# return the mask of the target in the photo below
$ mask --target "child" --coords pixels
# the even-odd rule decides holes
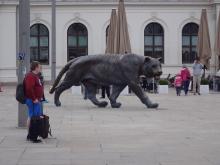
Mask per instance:
[[[177,74],[175,78],[174,84],[176,89],[176,92],[177,96],[180,96],[182,85],[182,79],[180,74]]]

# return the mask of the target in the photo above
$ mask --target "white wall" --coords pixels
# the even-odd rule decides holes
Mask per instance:
[[[170,73],[172,74],[176,74],[182,65],[182,29],[185,24],[192,22],[199,23],[201,13],[201,9],[204,7],[208,9],[208,15],[212,47],[214,48],[216,17],[216,12],[214,6],[205,7],[205,6],[142,6],[129,5],[127,8],[127,14],[128,24],[132,48],[133,52],[144,56],[144,29],[146,25],[152,22],[158,22],[163,26],[165,34],[165,63],[163,69],[165,76]],[[65,65],[67,61],[67,28],[73,23],[81,22],[88,28],[88,51],[90,55],[95,54],[104,53],[105,49],[105,30],[108,25],[112,8],[117,6],[71,6],[73,5],[65,6],[57,6],[57,44],[57,71],[59,71],[61,67]],[[15,69],[16,63],[15,59],[16,45],[16,18],[15,7],[10,8],[4,7],[0,7],[0,81],[12,81],[16,80],[15,73]],[[42,23],[47,26],[50,32],[50,40],[51,38],[51,8],[48,6],[32,6],[31,11],[31,25],[35,23]],[[50,79],[50,66],[43,66],[47,81]],[[216,61],[212,60],[212,69]],[[51,56],[51,44],[50,46],[50,58]],[[13,69],[10,72],[7,68]],[[10,12],[6,11],[10,10]]]
[[[16,79],[16,10],[15,6],[11,7],[7,6],[0,6],[0,80],[1,82],[6,81],[15,81]]]

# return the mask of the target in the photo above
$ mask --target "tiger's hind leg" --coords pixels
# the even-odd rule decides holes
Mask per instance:
[[[116,101],[118,97],[123,90],[126,86],[127,85],[115,86],[114,84],[112,91],[112,93],[109,98],[112,108],[120,108],[121,107],[121,103],[120,103]]]
[[[54,98],[54,102],[57,107],[61,106],[61,103],[59,99],[61,94],[66,90],[72,87],[74,85],[70,82],[64,81],[57,87],[56,88]]]
[[[75,71],[70,70],[68,71],[67,71],[66,75],[63,81],[56,87],[55,92],[54,98],[54,102],[56,106],[61,106],[61,103],[59,99],[61,94],[66,90],[72,87],[73,86],[79,86],[80,84],[80,75],[75,72]]]
[[[84,83],[83,83],[88,91],[88,95],[87,95],[89,100],[95,105],[99,107],[106,107],[108,104],[108,102],[104,101],[98,101],[98,98],[97,100],[96,95],[97,85],[93,83],[88,80],[89,81],[87,81]]]

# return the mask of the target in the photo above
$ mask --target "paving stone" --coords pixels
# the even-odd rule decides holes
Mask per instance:
[[[134,95],[128,96],[120,96],[119,100],[122,104],[121,109],[113,109],[109,106],[106,108],[97,108],[88,101],[84,101],[81,96],[73,96],[69,90],[61,95],[62,106],[58,108],[53,105],[53,96],[48,94],[49,87],[46,87],[46,97],[50,102],[44,105],[44,113],[49,114],[53,133],[53,137],[45,140],[43,144],[33,144],[25,140],[27,132],[26,129],[21,129],[17,128],[17,103],[14,98],[15,87],[6,87],[4,92],[0,94],[0,101],[2,106],[0,106],[0,165],[105,165],[187,165],[219,165],[220,159],[220,109],[220,94],[211,94],[199,96],[192,96],[194,95],[175,97],[175,91],[171,89],[169,95],[162,95],[148,94],[153,101],[160,103],[160,108],[156,110],[147,109]]]
[[[11,149],[5,148],[0,148],[0,164],[3,165],[16,165],[17,163],[20,159],[22,155],[25,150],[26,149],[20,148],[15,148]]]
[[[23,159],[17,164],[20,165],[72,165],[71,159],[65,160],[67,159],[37,159],[33,158],[31,159]]]

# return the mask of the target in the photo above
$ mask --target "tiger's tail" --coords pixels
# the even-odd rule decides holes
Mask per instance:
[[[51,94],[53,94],[56,89],[56,88],[64,74],[65,74],[70,67],[71,65],[76,59],[72,59],[74,60],[69,61],[62,69],[58,75],[54,83],[49,92]]]

